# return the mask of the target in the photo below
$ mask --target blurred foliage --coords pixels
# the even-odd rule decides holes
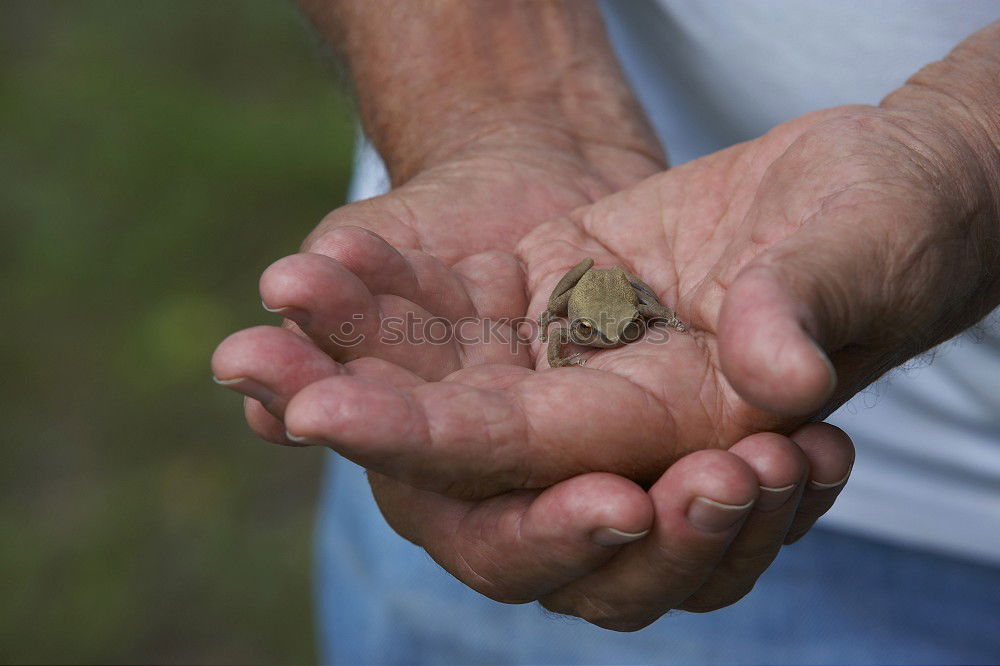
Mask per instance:
[[[295,250],[307,231],[344,197],[353,138],[351,110],[328,58],[289,0],[4,1],[0,5],[0,271],[3,283],[0,336],[0,400],[3,404],[0,515],[0,660],[7,662],[306,663],[314,660],[310,578],[313,507],[323,458],[319,451],[284,449],[257,441],[245,426],[238,397],[212,384],[208,358],[223,336],[247,325],[278,322],[261,310],[255,280],[271,261]]]

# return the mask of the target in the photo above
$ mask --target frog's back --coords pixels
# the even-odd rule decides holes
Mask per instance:
[[[630,283],[624,270],[619,267],[614,267],[607,269],[592,269],[586,272],[575,286],[570,298],[570,308],[575,304],[610,302],[626,302],[634,305],[639,302],[634,288]]]

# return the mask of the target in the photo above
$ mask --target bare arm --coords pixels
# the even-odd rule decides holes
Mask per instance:
[[[299,0],[299,4],[345,63],[353,85],[364,128],[387,163],[395,186],[404,183],[419,171],[450,158],[470,144],[497,144],[509,150],[512,144],[538,143],[559,149],[599,151],[611,148],[645,155],[652,161],[662,164],[664,156],[620,70],[607,39],[598,9],[590,0],[566,0],[559,2],[494,2],[490,0],[436,0],[428,2],[393,2],[389,0]]]

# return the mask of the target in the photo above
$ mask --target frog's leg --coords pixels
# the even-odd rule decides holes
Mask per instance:
[[[674,311],[662,305],[650,286],[635,276],[628,274],[629,283],[634,287],[639,301],[638,310],[646,319],[654,321],[664,321],[666,325],[681,331],[685,331],[685,325],[677,317]]]
[[[569,298],[572,289],[580,279],[593,265],[593,259],[587,258],[566,273],[555,286],[551,295],[546,309],[539,317],[540,334],[539,339],[544,343],[547,338],[547,330],[550,323],[557,318],[567,315]]]
[[[554,368],[558,367],[574,365],[583,365],[585,361],[580,358],[581,355],[578,353],[567,356],[562,356],[562,347],[572,341],[567,328],[560,328],[557,332],[548,342],[547,355],[550,367]]]

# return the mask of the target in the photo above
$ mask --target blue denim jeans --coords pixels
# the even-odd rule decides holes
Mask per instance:
[[[907,549],[818,528],[782,553],[751,594],[730,608],[707,614],[670,613],[642,631],[624,634],[602,630],[578,620],[551,615],[535,604],[515,606],[496,603],[471,591],[437,566],[423,551],[392,533],[373,502],[362,469],[331,456],[320,510],[317,539],[317,598],[321,661],[340,664],[574,664],[578,663],[743,664],[1000,663],[1000,568]]]

